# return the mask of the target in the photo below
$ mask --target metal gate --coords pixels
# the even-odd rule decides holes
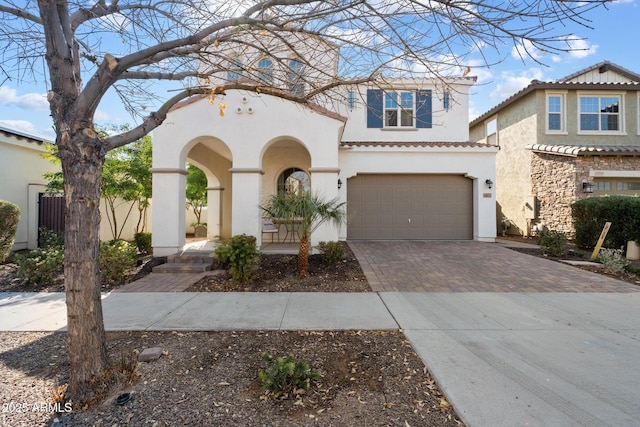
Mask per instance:
[[[65,200],[64,196],[58,195],[53,195],[45,193],[39,193],[38,230],[45,228],[52,231],[60,232],[64,232]]]

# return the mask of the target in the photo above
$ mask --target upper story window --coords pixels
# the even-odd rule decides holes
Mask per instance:
[[[273,63],[269,58],[264,58],[259,60],[257,67],[258,69],[258,78],[262,81],[268,83],[273,83]]]
[[[228,81],[236,81],[241,79],[243,75],[242,67],[243,67],[241,59],[236,58],[232,59],[227,73],[227,77]]]
[[[379,89],[368,89],[366,98],[367,116],[367,128],[391,129],[412,128],[432,128],[432,90],[400,91],[383,91]]]
[[[385,118],[384,127],[414,127],[414,92],[389,92],[385,94],[384,116]]]
[[[356,95],[354,91],[349,91],[347,95],[347,106],[350,111],[353,111],[354,107],[355,109],[356,99]]]
[[[565,132],[565,99],[564,94],[551,93],[547,95],[547,132]]]
[[[449,91],[445,91],[443,95],[443,107],[446,111],[447,110],[450,108],[450,95]]]
[[[617,95],[606,95],[602,96],[584,95],[580,95],[579,100],[579,131],[588,132],[622,132],[621,97]]]
[[[304,80],[304,64],[300,60],[294,59],[289,60],[289,70],[287,74],[288,80],[289,90],[299,96],[303,96],[305,87]]]
[[[486,141],[487,145],[498,145],[497,121],[496,116],[490,120],[485,123]]]

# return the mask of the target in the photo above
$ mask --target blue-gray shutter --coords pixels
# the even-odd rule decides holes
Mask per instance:
[[[432,90],[417,90],[416,93],[416,128],[432,128]]]
[[[367,89],[367,128],[383,128],[383,94],[382,90],[376,89]]]

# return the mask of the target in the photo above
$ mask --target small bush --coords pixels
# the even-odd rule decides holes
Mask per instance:
[[[640,203],[640,197],[613,195],[615,196],[592,197],[575,202],[571,207],[575,231],[575,242],[577,246],[588,249],[594,248],[604,227],[606,222],[612,222],[604,243],[608,247],[620,247],[630,240],[640,241]]]
[[[134,240],[137,248],[140,253],[145,254],[150,254],[152,250],[152,237],[151,233],[145,232],[139,232],[134,235]]]
[[[567,238],[565,234],[561,232],[553,230],[546,230],[539,233],[539,243],[542,254],[548,256],[556,257],[560,257],[563,255],[566,243],[567,243]]]
[[[623,249],[601,249],[598,255],[598,261],[601,262],[606,270],[613,271],[617,272],[626,270],[630,266],[630,261],[625,258]]]
[[[244,234],[234,236],[230,239],[223,241],[221,245],[216,248],[215,254],[219,261],[224,265],[228,265],[234,281],[241,282],[248,280],[250,273],[252,263],[258,258],[259,252],[257,249],[255,237]]]
[[[128,271],[133,265],[136,259],[136,247],[128,242],[121,240],[113,240],[115,241],[102,242],[100,246],[99,262],[100,266],[100,271],[102,283],[110,283],[122,281],[125,278]]]
[[[4,200],[0,200],[0,263],[4,263],[7,258],[14,243],[14,240],[20,216],[20,210],[19,206]]]
[[[14,259],[18,267],[18,275],[26,279],[28,283],[43,285],[51,283],[63,269],[64,251],[64,247],[59,245],[54,245],[49,247],[36,249],[23,254],[17,253]]]
[[[39,228],[39,247],[43,248],[56,247],[64,247],[64,232],[50,230],[46,228]]]
[[[343,248],[341,243],[336,241],[331,241],[327,242],[319,242],[318,249],[324,261],[333,264],[340,262],[343,258]]]
[[[309,365],[306,362],[300,361],[295,362],[292,354],[286,357],[279,357],[275,358],[266,352],[262,352],[262,357],[267,364],[267,370],[259,372],[262,388],[275,393],[278,395],[293,390],[294,388],[307,390],[310,385],[310,380],[318,378],[318,374],[311,372]]]

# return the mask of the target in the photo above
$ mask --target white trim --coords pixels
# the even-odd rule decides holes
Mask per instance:
[[[599,136],[608,135],[627,136],[625,119],[626,109],[625,98],[626,92],[620,91],[578,91],[577,94],[577,135],[597,135]],[[619,111],[617,114],[619,121],[619,130],[615,131],[601,130],[581,130],[580,125],[581,110],[580,109],[580,102],[582,97],[595,97],[599,98],[608,96],[614,96],[619,97],[620,101],[619,106]],[[600,122],[598,119],[598,126],[600,126]],[[600,113],[598,111],[598,117],[600,117]]]
[[[544,118],[545,122],[545,134],[562,135],[567,135],[567,120],[566,97],[567,91],[545,91],[545,111],[546,113]],[[549,97],[556,96],[560,97],[560,130],[553,130],[549,129],[549,114],[551,114],[549,111]],[[554,112],[553,114],[559,114]]]
[[[613,177],[624,178],[640,178],[640,171],[629,171],[607,170],[590,170],[589,175],[591,177],[608,177],[615,178]]]

